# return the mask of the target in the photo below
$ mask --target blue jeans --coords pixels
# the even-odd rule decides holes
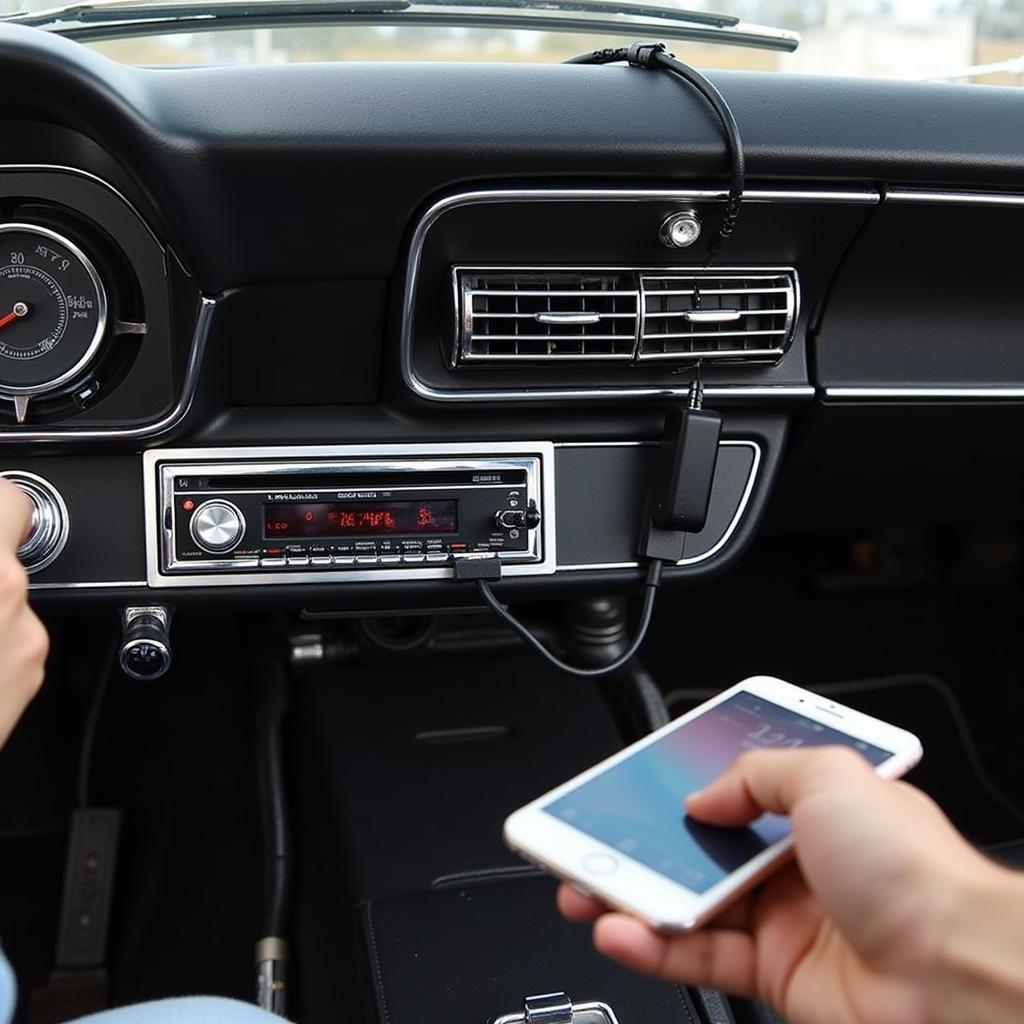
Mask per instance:
[[[73,1024],[282,1024],[282,1018],[268,1013],[250,1004],[219,997],[184,997],[160,1000],[115,1008],[79,1019]]]

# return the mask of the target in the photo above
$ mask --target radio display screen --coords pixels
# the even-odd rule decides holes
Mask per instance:
[[[267,539],[351,537],[364,536],[438,534],[450,534],[458,531],[457,500],[398,500],[394,501],[350,501],[323,503],[269,503],[264,505],[264,534]]]

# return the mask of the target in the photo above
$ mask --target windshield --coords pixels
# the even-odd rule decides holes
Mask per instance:
[[[1024,82],[1024,0],[735,0],[723,3],[654,1],[677,11],[728,13],[744,23],[799,32],[801,41],[795,51],[675,39],[669,48],[698,67],[960,82],[1018,86]],[[624,36],[591,32],[581,25],[571,31],[550,29],[541,20],[542,14],[580,10],[570,2],[544,4],[544,10],[490,0],[446,9],[447,25],[405,24],[399,0],[372,25],[370,17],[342,8],[333,24],[290,23],[287,12],[271,27],[248,28],[238,16],[217,31],[177,30],[168,22],[158,29],[122,25],[119,38],[98,39],[83,35],[83,41],[117,60],[144,65],[262,63],[336,60],[559,61],[583,51],[624,45]],[[538,28],[479,27],[469,12],[493,14],[497,6],[537,21]],[[134,9],[189,11],[217,10],[208,0],[135,0]],[[0,13],[14,15],[53,9],[60,0],[0,0]],[[91,16],[114,17],[114,10],[99,0]],[[466,11],[465,23],[457,22],[460,9]],[[637,37],[657,38],[649,29]],[[246,12],[261,8],[258,0]],[[383,13],[388,3],[376,6]]]

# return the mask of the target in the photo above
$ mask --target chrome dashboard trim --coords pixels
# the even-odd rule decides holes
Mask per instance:
[[[1024,206],[1024,195],[1007,193],[967,191],[962,192],[920,189],[906,189],[900,188],[885,192],[884,202],[924,204],[1003,206]]]
[[[96,440],[137,440],[154,438],[176,426],[187,414],[193,403],[197,387],[202,360],[205,352],[211,319],[216,305],[216,299],[203,296],[200,301],[181,390],[177,401],[170,411],[158,420],[133,427],[121,428],[68,428],[57,430],[0,430],[0,443],[11,441],[35,442],[89,441]]]
[[[401,372],[406,386],[417,396],[431,401],[464,402],[498,400],[519,401],[544,400],[660,398],[686,396],[689,387],[579,388],[546,388],[454,390],[436,388],[423,382],[414,371],[412,338],[416,289],[423,246],[430,228],[447,212],[466,205],[512,202],[691,202],[697,200],[725,200],[729,193],[724,189],[531,189],[494,189],[454,193],[439,200],[427,209],[416,225],[409,247],[403,294],[400,351]],[[753,190],[744,193],[744,201],[752,203],[817,202],[877,205],[883,197],[876,189],[846,190]],[[815,387],[802,385],[709,386],[704,389],[707,398],[806,398],[815,396]]]
[[[29,583],[29,590],[60,590],[83,589],[122,588],[144,588],[148,586],[146,580],[139,580],[135,581],[95,581],[59,583],[61,582]]]
[[[674,564],[679,567],[695,565],[712,558],[716,554],[728,543],[742,520],[756,485],[763,456],[761,445],[752,439],[728,439],[719,442],[720,447],[731,446],[747,446],[753,450],[754,457],[745,487],[736,512],[722,536],[708,551],[690,558],[684,558]],[[639,568],[639,561],[626,561],[614,563],[591,563],[567,565],[561,564],[557,566],[557,571],[593,571],[634,568]],[[554,447],[654,446],[656,442],[643,441],[627,442],[568,442]]]
[[[537,562],[502,566],[505,577],[554,574],[557,567],[554,444],[542,441],[514,442],[300,446],[163,449],[150,449],[143,453],[144,507],[147,583],[150,588],[186,588],[243,585],[296,585],[423,580],[452,578],[455,570],[451,564],[437,568],[344,570],[339,572],[257,572],[212,574],[202,577],[177,576],[161,573],[161,548],[165,541],[162,520],[164,508],[159,484],[164,472],[163,463],[204,463],[221,460],[233,463],[278,459],[292,462],[331,459],[386,459],[394,466],[396,460],[469,457],[540,456],[540,473],[536,484],[544,517],[541,527],[541,559]]]
[[[979,387],[937,386],[905,387],[894,386],[852,387],[826,387],[822,393],[825,398],[868,399],[956,399],[960,400],[983,399],[1000,399],[1005,400],[1024,399],[1024,386],[983,386]]]

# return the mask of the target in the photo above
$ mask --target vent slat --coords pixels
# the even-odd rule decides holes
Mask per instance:
[[[640,296],[636,274],[628,271],[502,270],[456,268],[454,272],[460,328],[452,364],[491,361],[629,361],[634,358],[640,323]]]
[[[792,338],[797,298],[795,276],[791,271],[767,273],[755,269],[728,271],[710,269],[697,273],[661,274],[640,274],[643,320],[638,359],[683,361],[701,359],[726,359],[756,361],[776,361],[784,354]],[[696,313],[712,314],[720,311],[730,315],[716,326],[711,318],[692,315]]]

